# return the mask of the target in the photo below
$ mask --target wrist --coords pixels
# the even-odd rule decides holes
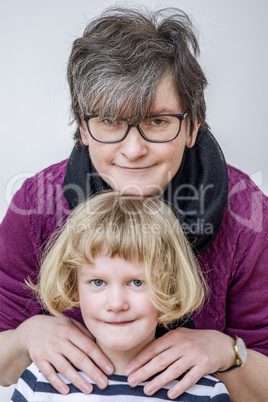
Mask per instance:
[[[19,334],[16,329],[10,329],[12,330],[7,330],[0,333],[1,358],[0,361],[0,384],[3,386],[9,386],[17,382],[21,374],[25,369],[31,362],[29,355],[26,349],[21,346]]]
[[[246,362],[247,358],[247,349],[245,344],[242,338],[237,337],[239,336],[233,336],[235,337],[231,337],[233,342],[232,346],[234,358],[232,363],[229,367],[222,370],[222,369],[217,371],[217,373],[225,373],[244,366]]]
[[[32,361],[30,357],[29,350],[28,342],[30,338],[30,331],[32,326],[30,323],[30,318],[23,322],[14,330],[12,334],[13,340],[13,344],[16,344],[17,353],[19,354],[20,358],[30,363]]]

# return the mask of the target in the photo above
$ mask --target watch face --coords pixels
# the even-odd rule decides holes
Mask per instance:
[[[244,342],[241,338],[237,338],[237,348],[239,356],[243,364],[246,362],[247,358],[247,351],[246,346]]]

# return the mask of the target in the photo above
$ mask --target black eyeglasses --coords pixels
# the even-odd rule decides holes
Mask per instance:
[[[161,114],[149,117],[143,120],[138,124],[128,124],[126,120],[120,119],[114,121],[110,119],[99,119],[99,115],[84,115],[84,120],[86,123],[89,134],[95,140],[101,143],[115,143],[123,141],[129,133],[131,127],[136,127],[143,138],[147,141],[155,143],[160,143],[169,142],[175,139],[179,135],[182,123],[190,111],[188,110],[182,114]]]

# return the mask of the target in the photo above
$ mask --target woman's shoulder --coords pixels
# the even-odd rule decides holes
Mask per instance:
[[[227,163],[227,167],[229,179],[229,189],[236,185],[238,185],[238,183],[244,187],[246,185],[253,190],[258,189],[257,185],[254,182],[251,176],[244,172],[240,169],[232,165],[228,164]]]
[[[208,250],[215,254],[215,251],[222,255],[222,250],[231,257],[233,253],[238,251],[243,254],[252,245],[257,241],[262,242],[268,233],[268,198],[246,173],[228,164],[229,186],[228,198],[220,229],[214,241]]]
[[[230,225],[237,231],[243,231],[243,233],[259,233],[263,230],[267,229],[267,224],[265,224],[267,217],[268,201],[267,197],[253,181],[250,176],[235,167],[228,165],[229,183],[228,203],[227,203],[222,224]]]
[[[67,160],[65,160],[47,167],[39,172],[29,177],[25,177],[25,179],[21,187],[15,194],[10,204],[14,211],[19,210],[19,208],[24,208],[25,211],[30,210],[32,214],[41,210],[41,205],[43,206],[48,200],[46,194],[50,193],[49,201],[51,202],[51,195],[55,195],[55,188],[59,187],[63,182],[66,170]]]
[[[54,164],[46,168],[25,180],[20,189],[16,192],[11,201],[6,216],[3,221],[8,225],[12,222],[17,222],[17,225],[27,227],[33,244],[36,245],[35,249],[37,250],[56,228],[59,225],[66,219],[70,212],[68,204],[64,197],[62,187],[63,182],[66,171],[67,160]]]
[[[31,188],[38,188],[40,192],[42,190],[48,186],[52,186],[56,184],[62,184],[63,182],[66,171],[67,162],[68,160],[67,159],[60,162],[51,165],[43,169],[37,173],[30,177],[25,180],[24,184],[27,186],[28,190]]]

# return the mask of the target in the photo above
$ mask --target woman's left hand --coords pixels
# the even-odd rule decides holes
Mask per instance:
[[[235,353],[233,348],[234,340],[229,336],[218,331],[210,330],[194,330],[181,327],[171,331],[147,345],[131,362],[128,366],[126,371],[130,386],[134,387],[161,371],[161,373],[152,380],[143,388],[146,395],[152,395],[158,390],[184,373],[187,372],[181,381],[177,382],[168,392],[168,397],[172,399],[176,398],[196,383],[202,376],[213,373],[219,370],[224,370],[232,366],[235,360]]]

